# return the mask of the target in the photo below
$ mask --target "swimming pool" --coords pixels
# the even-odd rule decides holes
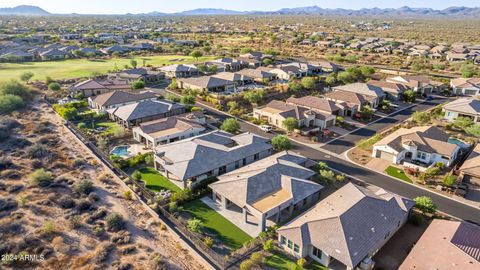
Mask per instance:
[[[454,138],[449,138],[448,141],[450,143],[455,144],[462,148],[466,148],[470,146],[470,145],[458,139]]]
[[[112,149],[111,154],[120,156],[125,157],[129,156],[129,151],[127,150],[131,147],[129,146],[117,146]]]

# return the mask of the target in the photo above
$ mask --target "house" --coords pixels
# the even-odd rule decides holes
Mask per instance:
[[[160,68],[159,67],[160,71],[164,72],[166,77],[169,78],[182,78],[194,76],[198,76],[199,72],[197,68],[193,65],[175,64],[172,65],[164,66]]]
[[[315,63],[316,66],[320,66],[321,70],[326,73],[331,73],[331,72],[335,73],[339,72],[342,68],[338,65],[335,64],[331,62],[325,61],[320,61]]]
[[[371,259],[375,254],[405,223],[414,204],[413,201],[388,192],[382,189],[364,188],[351,183],[347,184],[318,203],[303,214],[277,230],[280,247],[297,258],[304,258],[308,257],[326,266],[335,267],[332,269],[372,269],[374,263]]]
[[[480,227],[473,224],[462,221],[437,219],[434,219],[420,238],[411,250],[399,268],[399,270],[423,269],[452,270],[473,270],[480,269]]]
[[[0,51],[0,61],[13,62],[33,61],[34,57],[33,53],[21,51],[22,50],[7,50],[5,51]]]
[[[125,53],[129,51],[128,49],[119,45],[113,45],[113,46],[102,49],[101,52],[108,55],[112,55],[113,53],[117,53],[121,54]]]
[[[380,158],[390,161],[394,164],[402,164],[407,167],[419,168],[422,171],[438,162],[444,163],[446,166],[450,166],[457,157],[460,147],[453,143],[449,142],[449,134],[433,126],[423,126],[419,127],[414,127],[410,129],[400,128],[373,145],[372,157]]]
[[[298,126],[304,134],[325,129],[326,128],[335,124],[336,116],[324,111],[318,111],[294,104],[277,100],[273,100],[264,106],[260,107],[254,108],[253,115],[254,118],[267,120],[269,124],[276,126],[280,128],[285,128],[282,122],[288,118],[295,118],[298,122]]]
[[[377,87],[381,88],[384,93],[386,94],[386,98],[393,101],[400,100],[404,94],[402,93],[409,89],[403,84],[387,82],[383,81],[375,80],[369,80],[367,84]]]
[[[480,123],[480,97],[475,97],[473,98],[461,98],[453,101],[444,105],[443,109],[445,112],[445,118],[449,121],[453,121],[459,117],[466,117],[471,119],[475,123]]]
[[[258,228],[257,233],[265,231],[267,227],[267,222],[276,224],[285,220],[292,216],[294,212],[304,209],[318,201],[320,192],[324,187],[310,180],[317,173],[307,167],[315,166],[315,162],[293,152],[283,151],[222,175],[218,177],[218,181],[208,185],[212,190],[212,199],[219,204],[223,211],[242,212],[244,224],[257,224]]]
[[[458,78],[451,80],[450,85],[452,88],[454,94],[461,95],[467,95],[471,96],[480,95],[480,77],[475,77],[473,78]]]
[[[318,47],[323,48],[330,48],[334,43],[335,42],[329,41],[318,41],[314,44]]]
[[[405,87],[413,90],[423,95],[427,95],[433,92],[440,92],[445,89],[446,85],[440,82],[432,80],[425,76],[417,75],[405,75],[401,76],[389,77],[386,80],[387,82],[401,84],[405,85]]]
[[[234,91],[235,89],[235,82],[230,80],[223,79],[218,77],[210,76],[200,76],[202,77],[182,78],[177,80],[178,87],[184,89],[193,89],[203,91],[213,92],[217,92]]]
[[[209,61],[208,63],[217,64],[219,64],[225,66],[225,71],[237,71],[242,69],[246,67],[248,67],[248,63],[236,59],[230,58],[219,58],[221,59],[217,59]]]
[[[450,52],[446,54],[446,59],[449,61],[454,62],[467,61],[465,60],[469,59],[469,54],[465,53],[458,53]]]
[[[90,79],[78,83],[73,85],[69,87],[69,90],[72,95],[82,94],[85,97],[89,97],[106,93],[118,90],[125,91],[131,91],[131,85],[128,81],[124,80],[98,79]]]
[[[96,96],[92,96],[88,98],[88,102],[90,107],[95,110],[99,112],[104,112],[109,109],[115,108],[126,105],[140,102],[144,101],[149,100],[153,101],[157,99],[156,95],[152,92],[135,93],[118,90],[110,92]]]
[[[197,111],[189,113],[142,123],[138,126],[132,129],[133,134],[133,138],[137,141],[145,144],[147,148],[154,148],[161,144],[165,144],[173,142],[198,135],[205,130],[204,123],[205,125],[205,117],[201,111]]]
[[[234,82],[235,86],[241,86],[253,83],[253,78],[249,77],[250,76],[243,75],[239,73],[233,72],[222,72],[212,75],[212,77]]]
[[[244,69],[237,72],[239,74],[253,78],[254,81],[259,83],[263,83],[271,81],[276,79],[278,75],[259,69]]]
[[[477,144],[474,149],[470,152],[467,158],[460,168],[459,169],[460,173],[460,177],[461,177],[463,182],[469,183],[477,185],[480,185],[480,144]]]
[[[45,51],[39,53],[40,58],[43,60],[56,60],[65,59],[68,55],[69,54],[65,52],[55,48],[51,49],[49,49]]]
[[[364,99],[368,101],[370,107],[377,108],[381,102],[386,96],[386,95],[382,88],[377,86],[366,83],[354,83],[345,85],[333,87],[334,92],[340,91],[341,92],[349,92],[356,93],[362,95]]]
[[[236,135],[221,131],[213,131],[211,132],[165,145],[160,145],[155,148],[154,163],[156,169],[175,184],[181,188],[193,188],[206,179],[218,176],[234,170],[271,155],[273,153],[273,149],[269,139],[250,133],[244,133]]]
[[[311,110],[322,112],[333,115],[340,115],[340,116],[344,115],[344,110],[341,105],[334,102],[330,100],[323,99],[318,97],[310,96],[305,96],[299,98],[291,97],[286,100],[286,103],[289,104],[305,107]]]
[[[369,97],[357,93],[346,91],[335,91],[324,94],[325,99],[336,102],[337,106],[342,107],[343,115],[346,116],[353,116],[360,111],[363,106],[370,105]]]
[[[277,67],[276,67],[269,70],[268,72],[276,75],[276,77],[282,80],[287,81],[293,78],[299,79],[307,75],[306,71],[302,71],[299,67],[291,65],[282,65]]]
[[[130,128],[137,125],[141,123],[159,119],[180,114],[185,113],[185,108],[183,105],[164,100],[145,100],[145,101],[129,104],[106,110],[110,118],[126,128]]]
[[[128,80],[126,81],[132,82],[137,80],[141,80],[148,84],[155,83],[165,79],[165,74],[162,72],[144,68],[135,68],[131,69],[128,69],[115,73],[109,75],[118,79]]]
[[[317,75],[322,73],[322,68],[321,66],[310,63],[298,62],[289,62],[291,63],[287,63],[280,65],[283,66],[292,66],[296,67],[302,72],[302,76],[304,76]]]
[[[272,59],[273,59],[273,56],[268,54],[265,54],[261,52],[256,51],[252,51],[242,55],[240,55],[240,57],[245,58],[255,59],[261,61],[262,61],[267,58]]]

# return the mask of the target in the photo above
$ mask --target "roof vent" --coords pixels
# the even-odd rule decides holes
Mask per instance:
[[[375,232],[375,228],[373,227],[372,226],[371,230],[374,234]]]

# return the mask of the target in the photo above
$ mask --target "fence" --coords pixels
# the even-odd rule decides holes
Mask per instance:
[[[170,224],[167,225],[174,225],[177,233],[179,233],[185,238],[205,257],[219,269],[228,269],[247,257],[254,252],[260,250],[261,246],[258,240],[250,247],[243,247],[228,256],[223,256],[208,247],[200,236],[188,230],[185,224],[175,216],[168,212],[166,201],[161,201],[155,212],[164,216]],[[114,165],[106,155],[91,142],[85,138],[81,130],[78,129],[75,124],[67,120],[65,126],[83,143],[108,167],[121,178],[126,179],[136,187],[134,191],[139,195],[140,199],[151,203],[156,201],[154,193],[149,190],[141,183],[133,179],[126,173]]]

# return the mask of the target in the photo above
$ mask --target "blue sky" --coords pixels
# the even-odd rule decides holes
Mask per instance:
[[[480,0],[369,0],[292,0],[203,0],[111,0],[0,0],[0,7],[11,7],[24,4],[31,5],[37,5],[52,13],[76,13],[99,14],[110,14],[141,13],[154,11],[165,12],[175,12],[199,8],[218,8],[238,10],[275,10],[286,7],[296,7],[316,5],[325,8],[343,8],[354,9],[378,7],[383,8],[395,8],[403,6],[418,7],[429,7],[437,9],[441,9],[452,6],[461,6],[476,7],[480,6]]]

